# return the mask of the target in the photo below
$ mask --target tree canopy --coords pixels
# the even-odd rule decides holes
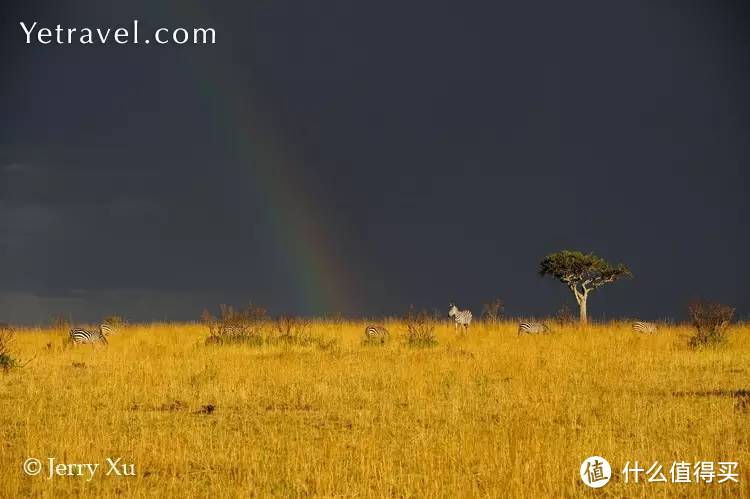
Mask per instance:
[[[630,270],[623,264],[612,265],[602,258],[592,253],[585,254],[579,251],[564,250],[549,255],[542,260],[539,271],[541,276],[551,276],[566,284],[574,295],[580,308],[581,322],[586,322],[586,299],[590,292],[604,285],[615,281],[621,278],[632,277]]]
[[[632,277],[632,273],[624,264],[612,265],[593,253],[585,254],[579,251],[564,250],[549,255],[541,262],[539,274],[543,276],[549,275],[568,285],[577,284],[584,289],[592,290],[623,277]]]

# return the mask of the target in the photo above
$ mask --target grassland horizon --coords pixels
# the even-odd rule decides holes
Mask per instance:
[[[698,350],[687,347],[688,325],[662,325],[656,335],[635,334],[627,322],[558,326],[550,335],[518,336],[518,322],[474,323],[467,334],[456,334],[452,325],[440,321],[435,330],[437,345],[415,349],[404,342],[405,324],[397,319],[384,322],[392,334],[385,346],[363,344],[364,321],[312,320],[310,333],[325,340],[307,345],[206,345],[207,328],[201,323],[155,323],[124,326],[103,346],[63,346],[65,332],[47,328],[18,329],[12,348],[25,366],[0,375],[0,422],[4,444],[0,449],[0,497],[124,496],[193,497],[199,496],[534,497],[621,496],[750,497],[750,325],[734,325],[723,347]],[[625,483],[621,468],[634,460],[647,467],[658,460],[667,470],[674,461],[697,462],[702,460],[738,462],[738,483]],[[102,463],[98,476],[27,476],[21,467],[28,457],[64,463]],[[597,492],[581,482],[579,467],[588,456],[604,456],[612,465],[612,480]],[[107,457],[135,465],[135,476],[104,476]]]

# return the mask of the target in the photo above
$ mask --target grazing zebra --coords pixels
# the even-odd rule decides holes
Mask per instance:
[[[518,334],[542,334],[550,332],[549,327],[545,324],[541,323],[525,322],[520,322],[518,330]]]
[[[375,341],[379,340],[381,344],[387,341],[389,335],[388,331],[385,327],[378,325],[370,325],[365,328],[365,339],[368,341]]]
[[[450,304],[448,315],[454,319],[454,323],[455,329],[458,329],[459,325],[463,326],[465,331],[467,330],[472,320],[472,315],[471,311],[467,310],[459,310],[456,305]]]
[[[108,342],[105,335],[100,331],[90,331],[80,328],[74,328],[69,331],[70,340],[75,344],[92,344],[101,343],[106,345]]]
[[[246,329],[246,328],[243,327],[239,325],[225,325],[223,328],[223,332],[224,334],[233,335],[239,335],[244,333]]]
[[[116,332],[115,328],[110,325],[106,323],[103,323],[99,325],[99,330],[102,335],[106,337]]]
[[[657,324],[650,322],[635,322],[632,326],[633,331],[638,333],[657,334]]]

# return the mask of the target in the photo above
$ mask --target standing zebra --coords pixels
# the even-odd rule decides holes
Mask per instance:
[[[456,331],[460,325],[464,327],[464,331],[468,330],[468,328],[472,320],[472,315],[471,311],[467,310],[459,310],[455,304],[450,304],[448,315],[454,319],[454,324]]]
[[[639,333],[656,334],[658,329],[656,324],[651,322],[639,322],[641,321],[633,323],[632,328],[633,331]]]
[[[101,331],[90,331],[80,328],[75,328],[70,330],[69,335],[73,344],[92,344],[101,343],[105,345],[108,344],[106,337]]]
[[[542,334],[550,332],[549,327],[545,324],[541,323],[527,322],[520,322],[518,330],[518,334]]]
[[[388,331],[385,327],[378,325],[368,325],[365,329],[365,341],[378,341],[382,344],[386,342],[389,335]]]

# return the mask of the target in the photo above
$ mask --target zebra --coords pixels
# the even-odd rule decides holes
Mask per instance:
[[[468,328],[472,320],[472,315],[471,311],[467,310],[459,310],[455,304],[450,304],[448,315],[454,319],[454,324],[456,331],[460,325],[464,327],[464,331],[468,330]]]
[[[632,328],[633,331],[639,333],[656,334],[658,329],[656,324],[651,322],[639,322],[641,321],[633,323]]]
[[[116,332],[115,328],[110,325],[106,323],[103,323],[99,325],[99,332],[105,337],[115,333]]]
[[[230,324],[232,325],[224,325],[223,329],[223,333],[229,335],[240,335],[244,333],[246,329],[247,328],[240,326],[242,325],[236,325]]]
[[[92,344],[101,343],[105,345],[108,344],[106,337],[101,331],[90,331],[80,328],[75,328],[70,330],[69,335],[73,344]]]
[[[380,325],[370,325],[365,328],[365,341],[375,341],[379,340],[381,344],[387,342],[389,334],[387,329]]]
[[[546,324],[542,323],[526,322],[520,322],[518,330],[518,334],[542,334],[550,332],[550,328]]]

